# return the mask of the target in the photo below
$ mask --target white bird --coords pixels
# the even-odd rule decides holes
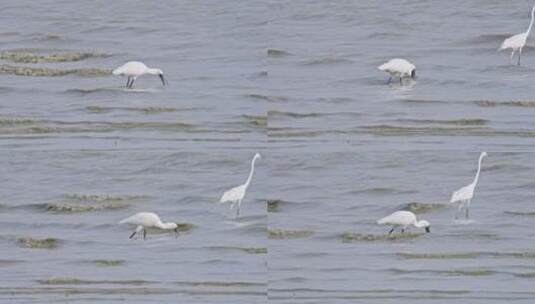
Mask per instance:
[[[468,185],[461,188],[453,193],[450,200],[450,203],[459,203],[458,213],[462,210],[463,206],[466,211],[465,217],[468,219],[469,217],[469,211],[470,203],[474,196],[474,191],[476,187],[478,182],[483,158],[487,156],[487,152],[482,152],[479,157],[478,166],[477,172],[473,182]],[[457,213],[456,216],[457,219]]]
[[[178,235],[178,227],[177,223],[167,222],[163,223],[158,215],[154,213],[150,212],[140,212],[120,221],[119,224],[125,224],[136,225],[135,231],[130,235],[130,239],[134,237],[136,233],[143,231],[143,239],[147,238],[146,237],[146,228],[155,228],[165,230],[174,230],[176,235]]]
[[[383,64],[378,67],[379,70],[386,72],[390,74],[389,80],[388,80],[387,84],[391,84],[390,83],[393,77],[399,77],[400,84],[403,84],[402,79],[408,77],[414,79],[416,76],[416,70],[415,65],[404,59],[394,58]]]
[[[531,20],[527,31],[510,37],[504,40],[500,47],[498,51],[501,51],[509,48],[512,50],[510,59],[510,63],[513,64],[513,60],[515,52],[518,51],[518,58],[517,65],[520,65],[520,59],[522,52],[523,47],[526,45],[526,41],[529,35],[533,25],[535,16],[535,5],[531,12]]]
[[[390,235],[394,230],[395,228],[400,227],[402,234],[408,226],[413,225],[418,228],[425,228],[425,232],[430,232],[430,224],[427,220],[422,220],[418,221],[416,215],[409,211],[396,211],[390,215],[383,218],[377,221],[377,224],[384,225],[388,225],[393,226],[389,233]]]
[[[128,77],[126,85],[127,88],[133,88],[134,81],[140,76],[146,74],[157,75],[161,80],[163,85],[166,86],[166,81],[163,75],[162,70],[155,68],[151,68],[147,67],[144,63],[136,61],[130,61],[117,68],[112,71],[113,75],[119,76],[126,76]]]
[[[219,204],[230,202],[233,204],[229,207],[232,209],[237,205],[237,211],[236,216],[238,216],[240,212],[241,203],[244,197],[252,179],[255,167],[255,163],[258,158],[262,158],[261,157],[260,153],[256,153],[253,158],[251,164],[251,170],[247,179],[245,183],[239,186],[233,188],[223,193],[219,203]]]

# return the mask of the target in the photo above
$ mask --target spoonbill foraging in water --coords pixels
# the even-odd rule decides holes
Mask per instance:
[[[488,156],[486,152],[482,152],[479,157],[478,166],[477,172],[473,182],[468,185],[461,188],[453,193],[450,200],[450,203],[459,203],[459,205],[457,213],[460,212],[464,206],[466,211],[465,216],[467,220],[469,217],[469,211],[470,203],[474,196],[474,192],[478,182],[481,168],[482,161],[484,157]],[[457,219],[457,214],[455,216]]]
[[[504,40],[500,47],[498,51],[506,50],[510,48],[512,50],[510,59],[510,63],[513,64],[514,55],[517,50],[518,52],[518,58],[517,65],[520,65],[520,61],[522,52],[522,50],[526,44],[526,41],[529,35],[533,25],[535,16],[535,5],[531,12],[531,20],[528,28],[525,32],[514,35]]]
[[[430,231],[430,224],[427,220],[422,220],[418,221],[416,215],[409,211],[397,211],[377,221],[378,224],[383,225],[389,225],[393,228],[389,231],[389,235],[393,233],[396,228],[400,227],[402,234],[408,226],[412,225],[418,228],[425,228],[425,230],[428,234]]]
[[[117,68],[112,71],[113,75],[120,76],[128,76],[126,86],[128,88],[133,88],[134,83],[137,78],[138,77],[145,74],[157,75],[161,80],[164,87],[167,83],[164,77],[162,70],[155,68],[151,68],[147,67],[144,63],[136,61],[130,61]]]
[[[167,222],[163,223],[158,215],[154,213],[150,212],[141,212],[120,221],[119,224],[125,224],[136,225],[135,231],[130,235],[130,239],[134,237],[138,233],[143,232],[143,239],[147,238],[146,237],[146,228],[155,228],[165,230],[173,230],[178,237],[178,227],[177,223]]]
[[[251,169],[248,177],[245,183],[239,186],[233,188],[223,193],[223,194],[220,200],[219,204],[230,202],[232,203],[229,209],[233,209],[237,204],[237,209],[236,216],[239,216],[240,212],[241,203],[244,197],[252,179],[255,167],[255,163],[257,159],[261,158],[261,155],[258,153],[256,153],[253,158],[251,164]]]
[[[403,78],[409,77],[415,80],[416,74],[416,69],[415,65],[404,59],[394,58],[383,64],[378,67],[379,70],[386,72],[390,74],[389,80],[388,80],[387,84],[391,84],[390,83],[393,77],[399,77],[400,84],[403,84]]]

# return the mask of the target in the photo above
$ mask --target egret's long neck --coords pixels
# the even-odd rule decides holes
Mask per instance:
[[[528,28],[526,32],[526,39],[529,35],[531,30],[534,23],[535,13],[535,8],[533,8],[531,14],[531,20]]]
[[[146,73],[153,75],[159,75],[159,70],[154,68],[147,68]]]
[[[249,185],[252,179],[255,167],[255,162],[257,158],[255,157],[254,157],[251,163],[251,170],[247,179],[245,183],[245,184],[246,189]]]
[[[426,225],[421,221],[416,221],[414,224],[415,227],[420,228],[424,227]]]
[[[157,228],[164,229],[173,229],[175,228],[173,224],[174,223],[167,222],[169,223],[165,223],[159,222],[157,226],[159,227]]]
[[[478,162],[478,167],[476,175],[473,182],[474,186],[477,185],[480,173],[481,167],[483,156],[484,155],[481,155]]]

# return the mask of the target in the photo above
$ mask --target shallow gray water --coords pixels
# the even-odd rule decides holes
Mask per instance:
[[[535,106],[532,81],[535,69],[532,46],[525,48],[521,67],[508,65],[508,54],[495,51],[506,36],[526,30],[530,5],[529,1],[401,1],[386,4],[378,1],[258,1],[160,2],[132,1],[20,1],[2,4],[0,27],[0,184],[0,249],[0,301],[12,303],[103,302],[262,303],[397,303],[401,300],[419,303],[469,302],[474,303],[531,302],[535,267],[535,251],[531,245],[534,215],[532,154]],[[132,228],[117,225],[118,221],[138,211],[155,211],[166,220],[184,223],[180,236],[150,232],[148,240],[128,240]],[[477,158],[481,150],[489,151],[472,207],[472,221],[454,221],[454,208],[446,204],[452,192],[473,180]],[[385,238],[388,228],[375,225],[377,219],[399,209],[411,209],[432,223],[431,235],[414,229],[404,237]],[[156,76],[137,79],[135,90],[124,90],[125,79],[110,76],[110,70],[129,60],[139,60],[164,70],[170,86],[162,87]],[[239,219],[225,206],[216,204],[222,192],[245,181],[254,152],[263,153]],[[419,78],[407,86],[385,85],[387,77],[375,68],[391,57],[404,57],[416,63]]]

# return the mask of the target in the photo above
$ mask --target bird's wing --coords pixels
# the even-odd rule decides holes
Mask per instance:
[[[508,48],[517,48],[521,46],[523,41],[524,33],[520,33],[522,34],[517,34],[508,38],[505,39],[501,45],[499,49],[500,50],[504,50]]]
[[[450,198],[450,203],[453,203],[469,199],[470,193],[470,185],[466,186],[465,186],[452,193],[451,200]]]
[[[242,186],[237,186],[223,193],[223,194],[220,200],[220,203],[231,202],[232,202],[238,199],[239,193]]]

